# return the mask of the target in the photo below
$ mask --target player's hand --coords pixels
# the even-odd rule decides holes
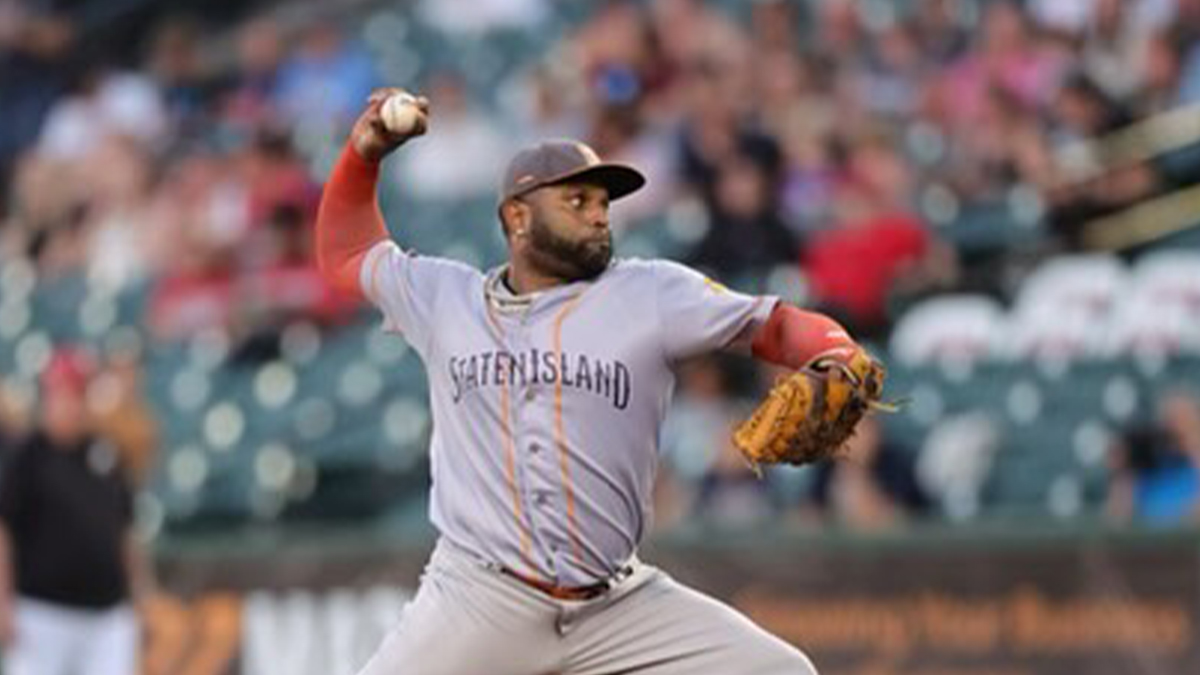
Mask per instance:
[[[391,152],[410,139],[425,134],[428,128],[429,100],[422,96],[415,97],[415,104],[419,112],[417,123],[406,133],[400,134],[392,132],[383,122],[381,111],[384,102],[392,95],[408,93],[402,89],[389,87],[377,89],[370,95],[367,107],[355,122],[351,132],[351,143],[360,156],[369,161],[378,162]]]

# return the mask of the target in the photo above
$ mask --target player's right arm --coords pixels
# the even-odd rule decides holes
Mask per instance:
[[[371,95],[367,107],[358,119],[323,192],[316,224],[316,261],[321,274],[336,288],[362,296],[361,269],[368,252],[377,244],[390,238],[375,197],[380,161],[408,139],[424,134],[427,127],[428,101],[422,97],[416,99],[421,112],[417,125],[407,135],[390,132],[382,121],[381,108],[389,96],[401,91],[397,89],[379,89]]]

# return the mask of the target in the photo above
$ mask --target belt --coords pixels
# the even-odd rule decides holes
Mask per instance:
[[[500,572],[517,580],[555,599],[574,601],[582,601],[594,599],[603,595],[615,587],[618,583],[632,574],[634,570],[631,565],[626,565],[616,571],[613,576],[590,585],[575,587],[567,587],[559,586],[530,577],[503,566],[498,567]]]

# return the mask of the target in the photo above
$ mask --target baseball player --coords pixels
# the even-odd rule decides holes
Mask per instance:
[[[816,673],[804,654],[756,626],[735,610],[682,585],[635,555],[648,524],[661,424],[673,390],[672,362],[712,350],[742,350],[772,363],[799,369],[817,357],[848,359],[860,349],[834,321],[769,298],[736,293],[682,265],[660,260],[613,259],[608,204],[641,188],[646,179],[630,166],[602,162],[590,148],[574,141],[546,141],[517,153],[504,175],[498,214],[510,250],[509,262],[485,274],[464,264],[405,251],[390,240],[374,198],[380,162],[390,152],[427,129],[428,100],[412,99],[420,114],[411,128],[399,133],[385,125],[380,109],[399,89],[375,93],[356,124],[323,194],[316,230],[318,267],[335,285],[363,295],[382,310],[385,330],[401,334],[421,357],[428,373],[433,418],[431,519],[440,535],[414,600],[360,675],[529,675],[675,674],[771,675]]]

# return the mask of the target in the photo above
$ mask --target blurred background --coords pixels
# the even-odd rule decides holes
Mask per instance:
[[[411,590],[432,535],[425,521],[429,419],[423,367],[400,339],[379,332],[377,313],[329,290],[310,264],[311,228],[322,183],[372,87],[402,85],[432,99],[432,131],[389,160],[379,197],[401,245],[491,268],[506,256],[495,215],[497,181],[511,152],[531,139],[561,135],[588,140],[603,156],[639,165],[652,182],[614,210],[618,255],[680,259],[745,292],[771,293],[838,318],[889,364],[891,395],[908,399],[903,411],[869,421],[843,463],[753,476],[728,445],[729,431],[778,374],[746,360],[714,358],[683,364],[667,427],[649,558],[727,599],[810,653],[825,674],[1200,673],[1200,223],[1200,0],[322,0],[0,0],[0,435],[14,443],[38,423],[39,378],[60,346],[83,346],[101,366],[87,399],[137,489],[137,527],[157,560],[159,591],[145,607],[146,673],[352,673]]]

